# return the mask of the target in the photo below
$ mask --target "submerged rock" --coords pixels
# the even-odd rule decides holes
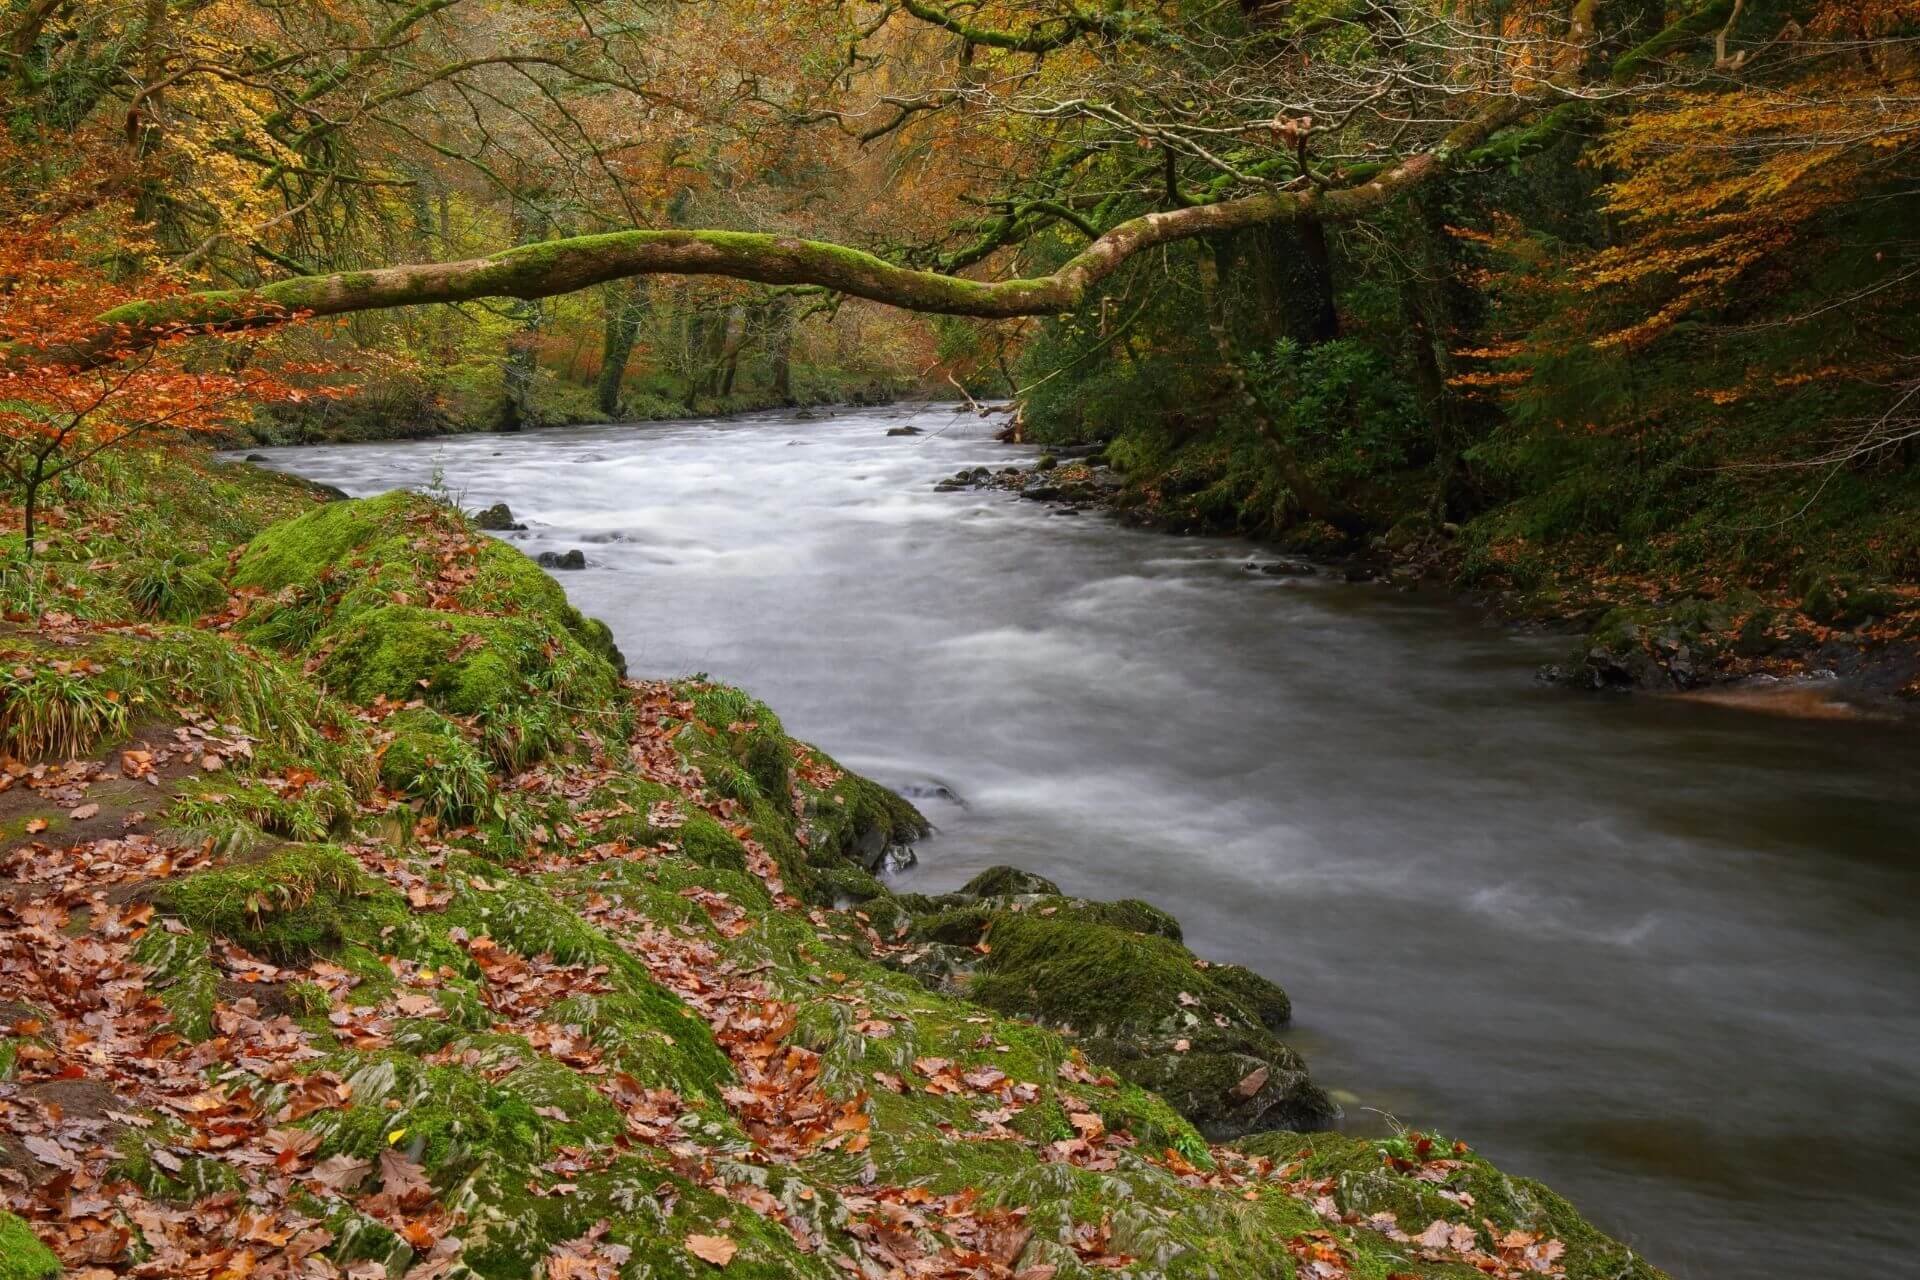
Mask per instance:
[[[538,555],[536,561],[541,567],[564,570],[579,570],[587,567],[587,562],[583,552],[578,547],[562,552],[545,551]]]
[[[923,434],[922,429],[910,425],[889,428],[885,433],[888,437],[915,436]]]

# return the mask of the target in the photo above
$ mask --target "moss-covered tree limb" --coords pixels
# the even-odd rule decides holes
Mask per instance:
[[[1283,221],[1347,222],[1372,214],[1456,165],[1500,131],[1527,120],[1552,98],[1544,89],[1491,102],[1451,130],[1436,146],[1391,165],[1367,181],[1344,187],[1275,191],[1144,214],[1117,224],[1050,275],[988,282],[901,266],[861,250],[779,234],[725,231],[636,230],[581,236],[519,246],[483,258],[296,277],[252,288],[201,292],[126,305],[100,315],[94,333],[56,353],[34,347],[29,338],[8,345],[0,366],[23,358],[98,365],[185,333],[231,332],[276,325],[295,318],[494,298],[540,299],[618,280],[659,274],[720,276],[772,285],[806,285],[926,313],[1005,318],[1064,313],[1078,307],[1090,291],[1134,256],[1157,247]],[[1590,40],[1595,0],[1579,0],[1572,13],[1573,49],[1562,75],[1577,73]]]

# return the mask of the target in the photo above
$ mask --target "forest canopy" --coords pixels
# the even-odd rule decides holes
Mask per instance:
[[[8,434],[66,441],[93,430],[76,415],[134,354],[145,378],[246,374],[292,431],[384,433],[396,419],[504,427],[939,389],[1017,396],[1035,438],[1108,441],[1167,523],[1351,538],[1421,518],[1470,530],[1469,572],[1538,579],[1540,546],[1635,537],[1641,568],[1733,554],[1783,575],[1811,538],[1825,557],[1901,577],[1918,551],[1859,523],[1908,492],[1916,430],[1911,219],[1920,7],[1908,0],[1160,0],[891,0],[877,2],[344,0],[297,7],[238,0],[12,0],[5,10],[0,200],[12,225],[4,365],[20,389]],[[217,381],[164,423],[230,427],[238,401]]]

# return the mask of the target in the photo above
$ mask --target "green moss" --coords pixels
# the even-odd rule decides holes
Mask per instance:
[[[278,595],[323,600],[329,627],[338,629],[364,610],[391,602],[397,592],[420,602],[437,595],[447,598],[447,610],[478,615],[525,617],[558,629],[613,669],[624,670],[624,663],[605,625],[585,618],[567,601],[563,588],[516,549],[478,533],[458,510],[420,495],[397,491],[380,497],[329,504],[264,531],[250,542],[233,571],[233,584]],[[459,579],[442,578],[445,556],[455,557]]]
[[[238,1191],[243,1185],[237,1168],[221,1159],[174,1153],[166,1166],[153,1157],[157,1148],[191,1148],[194,1134],[177,1124],[168,1122],[147,1130],[128,1129],[118,1141],[118,1156],[111,1167],[112,1176],[129,1181],[150,1197],[179,1205],[191,1204],[210,1195]]]
[[[217,1000],[218,973],[213,968],[208,937],[197,931],[177,932],[161,925],[149,929],[135,948],[134,958],[150,971],[150,982],[168,1011],[170,1029],[192,1041],[202,1041],[212,1036],[212,1014]]]
[[[454,722],[426,708],[411,708],[396,713],[383,723],[382,730],[392,736],[380,753],[381,782],[396,791],[421,801],[428,812],[448,822],[466,821],[489,811],[495,787],[487,759],[468,741]]]
[[[169,557],[147,557],[136,560],[122,567],[123,588],[134,607],[147,616],[174,622],[184,622],[216,610],[224,604],[227,595],[224,585],[208,565],[184,555]]]
[[[322,845],[287,845],[254,862],[200,872],[161,887],[159,901],[195,929],[230,938],[248,948],[277,958],[297,958],[342,941],[349,903],[374,891],[357,862],[340,848]]]
[[[316,1113],[305,1123],[321,1135],[322,1153],[343,1152],[370,1159],[391,1146],[428,1167],[437,1185],[451,1185],[488,1158],[524,1164],[537,1164],[547,1150],[547,1127],[524,1099],[515,1097],[476,1072],[454,1065],[427,1065],[402,1052],[357,1055],[342,1074],[352,1089],[349,1106]]]
[[[982,897],[1004,897],[1031,894],[1058,895],[1062,893],[1060,886],[1044,877],[1004,864],[989,868],[972,878],[960,889],[960,893]]]
[[[1278,1030],[1289,1024],[1292,1010],[1289,997],[1279,985],[1242,965],[1210,965],[1206,971],[1210,983],[1232,995],[1245,1010],[1269,1029]]]
[[[42,1243],[25,1222],[8,1212],[0,1209],[0,1280],[57,1280],[64,1270],[56,1256]]]
[[[1258,1019],[1242,1008],[1232,992],[1215,984],[1184,947],[1170,940],[1080,920],[1042,917],[1019,911],[994,914],[988,939],[991,949],[969,991],[981,1002],[1077,1029],[1082,1035],[1126,1039],[1167,1035],[1220,1014],[1240,1024],[1257,1024]]]
[[[575,1014],[593,1014],[582,1023],[592,1035],[609,1029],[610,1022],[625,1024],[611,1029],[633,1049],[645,1043],[658,1051],[657,1078],[687,1093],[709,1091],[733,1074],[705,1022],[694,1016],[680,1000],[654,983],[643,967],[603,932],[590,926],[537,885],[511,876],[489,879],[478,871],[482,864],[463,862],[453,869],[457,892],[444,918],[447,924],[490,936],[498,943],[528,957],[547,955],[565,964],[585,963],[607,966],[606,980],[624,1001],[571,1010]]]
[[[1562,1262],[1572,1280],[1661,1280],[1661,1273],[1624,1245],[1593,1228],[1565,1200],[1533,1180],[1506,1175],[1475,1154],[1456,1155],[1449,1141],[1435,1137],[1432,1158],[1453,1162],[1453,1167],[1421,1160],[1409,1138],[1370,1140],[1329,1133],[1270,1133],[1235,1144],[1249,1154],[1265,1156],[1288,1168],[1292,1177],[1333,1183],[1335,1200],[1341,1211],[1360,1214],[1393,1213],[1402,1229],[1415,1234],[1437,1218],[1473,1228],[1482,1248],[1491,1249],[1487,1222],[1502,1232],[1519,1229],[1562,1241],[1568,1248]]]
[[[222,847],[246,847],[263,843],[262,836],[271,835],[301,841],[316,841],[343,830],[355,803],[352,794],[333,780],[318,780],[296,792],[227,773],[183,781],[165,819],[168,827],[211,837]]]

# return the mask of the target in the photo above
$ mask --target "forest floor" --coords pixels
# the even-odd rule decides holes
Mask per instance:
[[[709,1275],[1057,1280],[1104,1274],[1180,1277],[1657,1277],[1659,1273],[1542,1186],[1497,1171],[1463,1143],[1416,1131],[1377,1141],[1322,1131],[1335,1111],[1283,1037],[1291,1004],[1271,980],[1193,956],[1172,917],[1144,902],[1094,902],[1008,867],[943,896],[897,894],[873,873],[925,827],[911,805],[786,734],[775,710],[728,686],[629,678],[605,628],[573,611],[555,582],[453,509],[413,495],[335,502],[299,482],[187,451],[123,453],[58,492],[37,558],[0,530],[0,1280],[58,1275],[568,1280]]]

